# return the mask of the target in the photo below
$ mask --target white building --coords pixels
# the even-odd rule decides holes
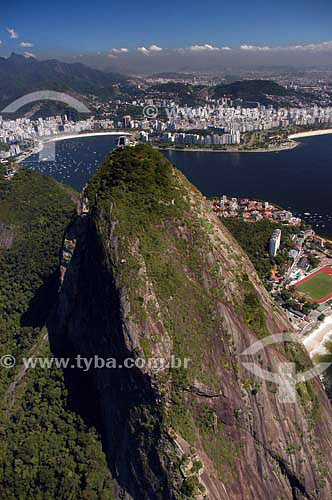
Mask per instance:
[[[280,247],[281,239],[281,230],[279,229],[275,229],[277,230],[273,231],[269,244],[269,253],[271,257],[275,257]]]
[[[140,134],[140,140],[143,142],[147,143],[149,140],[149,134],[147,132],[143,131],[141,131]]]

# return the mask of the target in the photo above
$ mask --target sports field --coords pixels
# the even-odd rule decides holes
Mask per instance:
[[[295,285],[296,289],[296,292],[302,295],[308,300],[312,302],[317,302],[322,303],[326,301],[332,297],[332,266],[325,266],[302,280]]]

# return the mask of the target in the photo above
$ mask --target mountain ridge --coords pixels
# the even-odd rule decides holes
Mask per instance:
[[[284,498],[288,500],[330,498],[332,491],[332,477],[325,465],[330,463],[332,439],[330,433],[332,421],[330,404],[319,380],[301,384],[297,389],[297,404],[287,406],[278,400],[274,385],[252,376],[241,364],[241,353],[259,338],[291,329],[285,315],[272,301],[247,256],[211,210],[206,200],[164,157],[150,147],[141,145],[111,152],[83,192],[81,207],[66,233],[61,259],[61,285],[57,304],[48,323],[53,351],[63,353],[68,347],[73,355],[111,357],[122,365],[125,358],[189,358],[193,361],[188,370],[164,369],[156,373],[149,367],[122,370],[94,369],[90,374],[103,417],[103,440],[112,474],[118,486],[117,498],[136,499],[160,499],[208,498],[214,500]],[[290,361],[303,371],[312,365],[303,348],[297,344],[290,346],[281,344],[261,351],[259,365],[277,373],[280,362]]]
[[[88,67],[80,63],[69,63],[63,62],[53,59],[40,61],[32,57],[26,57],[13,53],[7,58],[0,57],[0,105],[4,107],[12,101],[28,93],[40,90],[51,90],[66,91],[84,94],[88,92],[99,92],[118,84],[126,84],[128,78],[117,73],[106,73],[102,71]]]

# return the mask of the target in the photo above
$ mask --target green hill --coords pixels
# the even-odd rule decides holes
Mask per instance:
[[[155,149],[145,145],[115,149],[105,159],[80,196],[71,189],[32,171],[22,169],[9,181],[0,176],[0,359],[9,354],[16,357],[15,367],[0,366],[0,498],[11,500],[101,500],[124,499],[142,500],[257,499],[277,498],[324,500],[332,497],[332,474],[329,466],[332,443],[331,406],[319,378],[296,384],[296,401],[286,405],[278,394],[280,385],[250,373],[242,361],[253,363],[270,373],[279,373],[280,363],[294,363],[298,373],[312,368],[310,358],[299,343],[283,342],[260,349],[259,353],[243,355],[244,350],[264,337],[292,329],[283,311],[271,299],[247,255],[213,211],[199,191]],[[69,360],[68,368],[25,367],[24,357]],[[78,355],[92,363],[87,371],[74,366]],[[253,258],[258,249],[245,245]],[[263,235],[257,246],[264,246]],[[233,232],[239,237],[239,226]]]
[[[179,101],[179,103],[183,105],[186,104],[189,106],[195,106],[201,103],[203,98],[203,94],[207,88],[204,86],[187,84],[175,82],[169,82],[164,84],[156,84],[148,88],[148,92],[157,92],[158,95],[167,97],[172,96]]]
[[[60,288],[57,303],[48,324],[52,346],[54,352],[116,360],[117,368],[94,368],[88,373],[103,416],[102,434],[110,468],[118,489],[118,498],[184,500],[205,497],[211,499],[330,498],[332,490],[332,478],[329,466],[332,422],[330,404],[319,380],[298,384],[296,403],[287,405],[279,400],[276,385],[251,374],[242,363],[244,349],[265,336],[292,329],[286,317],[269,296],[248,257],[211,209],[207,201],[164,157],[151,147],[141,145],[116,150],[108,155],[84,192],[85,210],[74,217],[67,231],[62,251]],[[312,366],[309,358],[299,344],[280,343],[244,359],[272,372],[277,372],[281,362],[294,362],[299,373]],[[154,360],[161,358],[166,364],[154,370]],[[125,368],[127,358],[137,363],[134,368]],[[181,366],[172,366],[172,355],[182,362]]]
[[[295,91],[291,91],[271,80],[243,80],[227,84],[217,85],[214,89],[214,97],[219,98],[226,96],[236,99],[240,99],[259,102],[263,104],[270,102],[266,95],[281,96],[286,96],[293,95]]]

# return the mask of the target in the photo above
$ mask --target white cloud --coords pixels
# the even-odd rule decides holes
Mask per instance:
[[[163,49],[160,47],[156,45],[151,45],[148,49],[149,51],[154,52],[161,52]]]
[[[24,48],[32,48],[34,45],[32,43],[26,42],[21,42],[19,45]]]
[[[7,31],[10,37],[10,38],[15,39],[17,39],[19,36],[17,32],[16,32],[14,28],[6,28]]]
[[[328,42],[323,42],[316,44],[305,44],[293,45],[282,47],[275,47],[261,46],[249,45],[245,44],[240,46],[240,50],[255,51],[275,51],[273,52],[282,51],[298,51],[319,52],[332,50],[332,41],[326,41]]]
[[[138,47],[137,49],[141,54],[145,55],[149,55],[159,53],[163,50],[162,48],[156,45],[150,45],[148,48],[144,47]]]
[[[332,41],[326,41],[328,42],[323,42],[316,44],[311,44],[299,45],[291,46],[287,47],[288,50],[292,50],[309,51],[318,52],[323,51],[332,50]]]
[[[1,39],[0,41],[0,45],[3,43]]]
[[[30,52],[24,52],[24,57],[28,58],[33,57],[31,58],[36,58],[36,55]]]
[[[117,53],[126,53],[128,52],[128,48],[114,48],[113,47],[112,52]]]
[[[147,48],[143,47],[138,47],[137,50],[141,53],[145,55],[149,55],[149,50]]]
[[[189,47],[189,50],[192,51],[196,52],[205,51],[218,51],[221,49],[218,47],[216,47],[209,44],[206,44],[202,45],[193,45]]]
[[[251,45],[243,44],[245,45],[241,45],[240,48],[241,50],[254,51],[267,51],[271,50],[271,48],[267,46],[259,46]]]
[[[203,44],[194,44],[190,46],[182,48],[163,48],[155,44],[148,46],[142,46],[134,49],[130,49],[123,47],[110,49],[109,53],[107,57],[114,59],[126,54],[140,54],[152,57],[162,54],[178,54],[183,56],[190,55],[205,56],[209,54],[221,57],[223,53],[229,52],[236,53],[240,52],[250,54],[257,54],[272,53],[297,52],[318,53],[332,51],[332,41],[328,41],[318,43],[290,45],[282,47],[278,46],[273,47],[265,45],[257,45],[245,43],[236,47],[224,46],[215,46],[209,43]],[[23,42],[19,45],[27,47],[26,42]]]
[[[221,47],[214,46],[210,44],[205,44],[201,45],[197,44],[194,44],[189,47],[185,48],[177,48],[173,49],[174,51],[179,53],[182,54],[187,54],[193,52],[195,53],[210,52],[228,51],[232,50],[231,48],[227,46]]]

